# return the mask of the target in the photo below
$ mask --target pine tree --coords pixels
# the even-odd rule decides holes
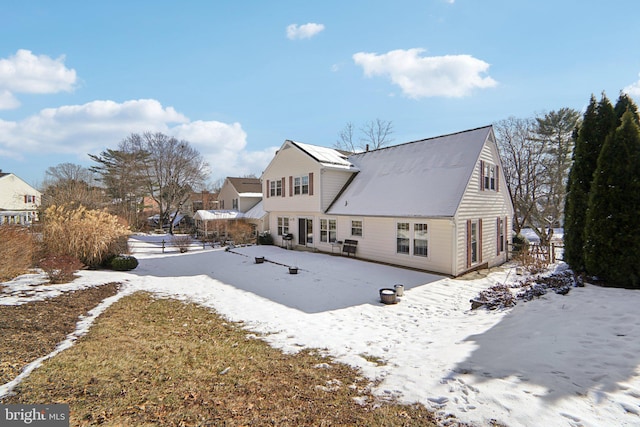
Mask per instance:
[[[618,124],[620,126],[623,114],[627,111],[631,112],[636,123],[640,125],[640,117],[638,113],[638,108],[630,97],[626,93],[621,93],[618,99],[614,108],[616,115],[618,119]]]
[[[640,129],[631,110],[622,115],[622,124],[606,138],[599,157],[590,194],[585,233],[585,261],[587,272],[604,280],[607,286],[615,286],[640,288],[640,241],[638,237],[640,230]]]
[[[590,191],[597,160],[606,137],[616,127],[617,119],[614,108],[604,93],[598,105],[593,95],[585,113],[581,125],[578,130],[573,153],[573,163],[569,175],[567,197],[565,203],[564,241],[565,245],[564,258],[574,271],[579,272],[585,271],[584,248],[584,232]]]

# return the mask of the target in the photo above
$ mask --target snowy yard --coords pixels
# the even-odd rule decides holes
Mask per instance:
[[[504,311],[470,310],[469,300],[493,284],[514,282],[518,278],[510,268],[498,269],[486,277],[453,279],[336,256],[287,250],[274,246],[255,246],[225,250],[198,247],[184,254],[168,250],[163,255],[160,242],[164,236],[134,236],[130,242],[140,264],[133,272],[86,271],[71,285],[42,286],[39,275],[27,275],[5,284],[6,290],[0,297],[0,304],[17,304],[37,298],[49,297],[60,291],[118,281],[124,284],[118,297],[142,290],[195,302],[211,308],[232,320],[243,321],[250,332],[266,334],[264,340],[290,353],[307,347],[323,349],[339,361],[358,367],[370,378],[383,379],[376,394],[406,402],[418,401],[437,412],[455,414],[460,420],[485,426],[492,419],[510,426],[622,426],[640,425],[640,314],[637,309],[640,299],[637,291],[594,287],[574,288],[565,296],[552,293]],[[378,289],[403,283],[405,294],[397,305],[380,304]],[[92,315],[98,315],[119,297],[105,301]],[[91,315],[78,327],[77,336],[90,326]],[[16,384],[0,386],[0,398]],[[299,274],[290,275],[286,266],[299,266]],[[255,256],[265,256],[267,263],[255,264]]]

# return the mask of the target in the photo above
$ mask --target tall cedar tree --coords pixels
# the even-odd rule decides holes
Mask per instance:
[[[640,125],[640,117],[638,113],[638,109],[636,105],[631,98],[627,94],[621,93],[618,99],[614,108],[616,115],[618,118],[618,125],[622,124],[621,123],[623,114],[628,111],[631,112],[636,123]]]
[[[574,271],[579,272],[585,271],[584,249],[585,243],[584,233],[590,192],[597,160],[607,135],[615,129],[617,121],[616,113],[613,106],[604,94],[597,105],[593,94],[584,116],[582,123],[578,130],[573,153],[573,163],[569,175],[567,196],[565,202],[564,241],[565,246],[564,258]]]
[[[640,288],[640,240],[638,236],[640,232],[640,160],[640,128],[635,120],[633,112],[629,111],[624,113],[620,127],[607,137],[600,153],[590,195],[585,232],[585,260],[588,273],[603,279],[606,286]]]

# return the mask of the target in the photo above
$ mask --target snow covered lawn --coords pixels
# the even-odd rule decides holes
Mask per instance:
[[[254,246],[227,250],[195,248],[184,254],[169,250],[162,255],[160,242],[164,236],[134,236],[131,241],[134,254],[141,262],[133,272],[83,271],[73,285],[55,286],[38,285],[38,275],[29,275],[5,284],[5,293],[0,295],[0,304],[15,304],[56,293],[51,290],[90,286],[115,281],[123,282],[120,296],[140,290],[200,303],[235,321],[244,321],[250,332],[261,333],[270,344],[291,353],[307,347],[324,349],[336,359],[359,368],[371,378],[383,379],[376,393],[406,402],[420,401],[437,412],[454,414],[461,420],[485,426],[492,419],[510,426],[582,426],[640,425],[640,381],[638,367],[640,360],[640,292],[587,286],[573,289],[565,296],[552,293],[505,311],[470,310],[469,300],[488,287],[518,279],[510,269],[501,269],[474,280],[453,279],[336,256],[287,250],[272,246]],[[378,290],[403,283],[405,294],[397,305],[380,304]],[[298,266],[298,275],[289,275],[287,266]],[[266,263],[255,264],[255,256],[265,256]],[[99,308],[103,310],[118,298],[113,297]],[[0,395],[9,391],[0,385]],[[88,329],[88,321],[78,327]]]

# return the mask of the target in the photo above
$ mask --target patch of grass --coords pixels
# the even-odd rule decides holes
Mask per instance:
[[[435,426],[433,415],[420,405],[406,405],[377,401],[369,392],[371,384],[355,370],[309,351],[292,355],[282,353],[235,324],[226,321],[202,306],[166,299],[157,299],[146,293],[136,293],[117,302],[98,319],[87,335],[79,340],[76,345],[47,362],[20,385],[17,394],[3,403],[70,403],[70,425],[131,425],[140,426],[161,425],[176,426],[207,425],[242,426],[246,425],[311,426]]]
[[[0,306],[0,384],[4,384],[15,378],[25,366],[37,359],[48,354],[53,351],[58,343],[64,340],[67,335],[75,330],[79,317],[95,307],[103,300],[108,297],[116,294],[119,286],[116,282],[100,286],[66,293],[60,296],[42,301],[34,302],[16,306]]]
[[[385,360],[379,357],[367,354],[360,354],[361,357],[369,362],[374,364],[377,366],[384,366],[387,364]]]

